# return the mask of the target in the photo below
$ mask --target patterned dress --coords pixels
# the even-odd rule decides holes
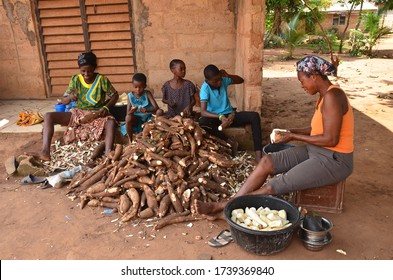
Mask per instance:
[[[94,84],[87,84],[81,74],[77,74],[72,77],[68,87],[65,93],[66,95],[73,93],[78,99],[76,105],[75,103],[75,108],[86,110],[99,110],[105,105],[105,101],[113,96],[117,92],[107,77],[103,75],[97,74]],[[92,90],[89,92],[90,88]]]
[[[196,87],[192,82],[188,80],[184,80],[183,86],[178,89],[173,89],[170,85],[170,81],[165,82],[162,88],[163,95],[163,99],[174,101],[176,104],[175,108],[168,105],[168,110],[167,114],[170,118],[176,115],[180,115],[181,111],[182,113],[186,107],[190,105],[192,98],[196,91]]]

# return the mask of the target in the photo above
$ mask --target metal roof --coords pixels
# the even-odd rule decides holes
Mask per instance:
[[[346,4],[339,3],[335,3],[324,11],[328,12],[329,13],[340,12],[349,11],[351,4],[346,3]],[[363,11],[367,11],[365,10],[372,11],[377,11],[378,9],[378,7],[371,3],[365,1],[363,4]],[[353,11],[360,11],[360,4],[353,9]]]

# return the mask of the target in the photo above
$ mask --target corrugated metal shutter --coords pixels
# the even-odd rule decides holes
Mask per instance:
[[[132,76],[134,72],[134,70],[130,18],[130,8],[128,0],[85,0],[88,29],[91,47],[99,59],[97,71],[108,76],[110,80],[114,85],[117,90],[121,93],[130,90]]]
[[[130,14],[130,4],[128,0],[70,0],[64,1],[52,0],[38,1],[36,2],[39,21],[41,29],[41,36],[51,96],[62,96],[67,87],[71,76],[79,71],[77,64],[77,57],[79,53],[90,49],[98,56],[98,67],[96,71],[102,74],[107,75],[119,93],[129,90],[132,76],[134,72],[134,64],[131,33]],[[82,18],[86,18],[85,23]]]

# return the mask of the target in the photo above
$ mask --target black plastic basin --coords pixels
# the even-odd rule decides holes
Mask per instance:
[[[231,232],[234,240],[237,244],[245,250],[258,255],[270,255],[284,250],[289,244],[292,239],[293,233],[300,223],[300,214],[297,208],[292,204],[282,199],[276,197],[265,195],[246,195],[244,196],[237,197],[230,201],[229,201],[224,210],[224,214],[225,220],[229,223]],[[287,213],[287,218],[292,225],[281,230],[271,231],[259,231],[246,228],[237,224],[231,220],[231,216],[232,210],[241,208],[244,209],[247,207],[254,207],[257,209],[262,206],[263,207],[268,207],[272,210],[285,210]]]

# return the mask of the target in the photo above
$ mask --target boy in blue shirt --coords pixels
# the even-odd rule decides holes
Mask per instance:
[[[233,109],[227,94],[227,87],[232,84],[240,84],[245,81],[240,76],[228,74],[225,70],[220,70],[214,65],[207,65],[204,70],[205,81],[200,90],[201,112],[201,117],[199,121],[201,127],[205,129],[209,133],[226,141],[232,146],[233,156],[236,156],[238,143],[233,139],[226,136],[223,132],[218,129],[220,125],[236,127],[243,126],[247,124],[251,124],[252,130],[255,154],[255,158],[258,163],[262,156],[262,151],[260,118],[258,113],[249,111],[237,112]],[[234,113],[234,118],[229,116]]]

